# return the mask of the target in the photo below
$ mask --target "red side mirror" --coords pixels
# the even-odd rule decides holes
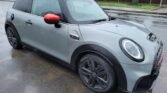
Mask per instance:
[[[44,21],[49,24],[58,24],[61,19],[61,17],[55,14],[54,14],[49,13],[44,16]]]

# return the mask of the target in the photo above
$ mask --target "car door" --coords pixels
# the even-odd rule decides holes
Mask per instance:
[[[68,24],[60,23],[61,24],[61,28],[57,28],[53,25],[48,24],[44,22],[43,16],[47,13],[55,13],[61,15],[61,11],[59,3],[59,0],[33,0],[31,15],[28,17],[27,22],[31,23],[26,25],[28,30],[27,29],[26,35],[29,39],[29,42],[26,43],[28,43],[34,47],[35,47],[45,52],[62,60],[66,61],[67,57],[66,56],[68,53]]]
[[[17,30],[17,31],[19,34],[21,38],[22,42],[30,42],[27,40],[29,40],[26,34],[27,31],[28,33],[27,23],[28,17],[31,15],[30,12],[31,14],[32,0],[16,0],[16,1],[13,6],[13,8],[8,11],[10,12],[7,12],[7,21],[11,21]]]

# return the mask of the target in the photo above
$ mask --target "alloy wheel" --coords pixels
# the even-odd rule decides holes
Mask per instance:
[[[88,87],[94,90],[102,91],[106,89],[107,88],[111,85],[111,79],[108,74],[109,74],[104,65],[103,64],[99,64],[101,63],[97,61],[99,60],[95,60],[94,58],[89,57],[85,59],[81,61],[81,63],[79,69],[79,73],[82,80]]]

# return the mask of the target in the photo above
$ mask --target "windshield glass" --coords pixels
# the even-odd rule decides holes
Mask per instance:
[[[73,19],[76,21],[82,22],[83,21],[93,21],[98,22],[98,20],[108,20],[108,17],[104,12],[94,0],[66,0],[68,9]]]

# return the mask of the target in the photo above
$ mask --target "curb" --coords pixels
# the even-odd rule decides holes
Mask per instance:
[[[167,22],[165,22],[153,21],[155,24],[167,25]]]
[[[160,13],[156,12],[144,11],[133,11],[125,10],[121,10],[117,9],[119,10],[115,9],[105,8],[102,8],[106,10],[111,10],[122,11],[126,12],[139,13],[151,14],[162,15],[167,15],[167,13]]]
[[[142,13],[130,12],[124,11],[120,11],[108,9],[107,10],[105,9],[103,10],[109,13],[115,13],[121,15],[131,15],[144,16],[150,16],[160,18],[167,18],[167,15],[162,15],[156,14]]]
[[[142,11],[139,10],[135,11],[127,10],[119,9],[115,9],[107,7],[102,6],[102,8],[106,13],[111,14],[116,14],[114,17],[121,19],[128,20],[134,20],[139,22],[143,22],[142,18],[141,20],[140,17],[145,17],[143,16],[148,17],[153,17],[159,19],[160,18],[164,18],[164,20],[154,21],[152,22],[156,24],[167,25],[167,13],[163,13],[151,12],[144,11],[140,10]],[[137,17],[132,17],[134,16],[139,16]]]
[[[128,16],[124,17],[114,16],[112,14],[112,18],[113,17],[124,20],[129,20],[136,21],[140,23],[143,23],[145,21],[140,19],[141,18],[132,18]],[[167,21],[165,22],[166,21],[161,22],[163,21],[152,21],[154,24],[167,25]],[[110,14],[109,16],[111,16]]]
[[[148,14],[160,15],[165,16],[167,17],[167,13],[153,12],[149,11],[145,11],[141,10],[142,11],[129,10],[117,9],[111,8],[107,6],[101,6],[104,10],[108,10],[121,11],[119,12],[123,11],[122,12],[135,13]]]
[[[114,11],[110,10],[112,11],[106,10],[108,11],[105,10],[107,14],[108,14],[113,17],[120,19],[127,20],[134,20],[142,23],[142,21],[143,23],[145,19],[141,19],[145,16],[146,17],[154,17],[156,19],[161,19],[161,18],[165,20],[153,20],[153,23],[157,24],[166,25],[167,25],[167,16],[163,16],[155,15],[157,16],[153,15],[147,14],[142,15],[144,14],[134,13],[129,13],[125,12],[123,13],[119,11],[112,12]]]
[[[154,24],[167,25],[167,22],[154,21],[152,21]],[[134,19],[131,21],[136,21],[140,23],[143,23],[145,21],[138,19]],[[116,18],[124,20],[131,20],[128,18],[120,17],[116,17]]]

